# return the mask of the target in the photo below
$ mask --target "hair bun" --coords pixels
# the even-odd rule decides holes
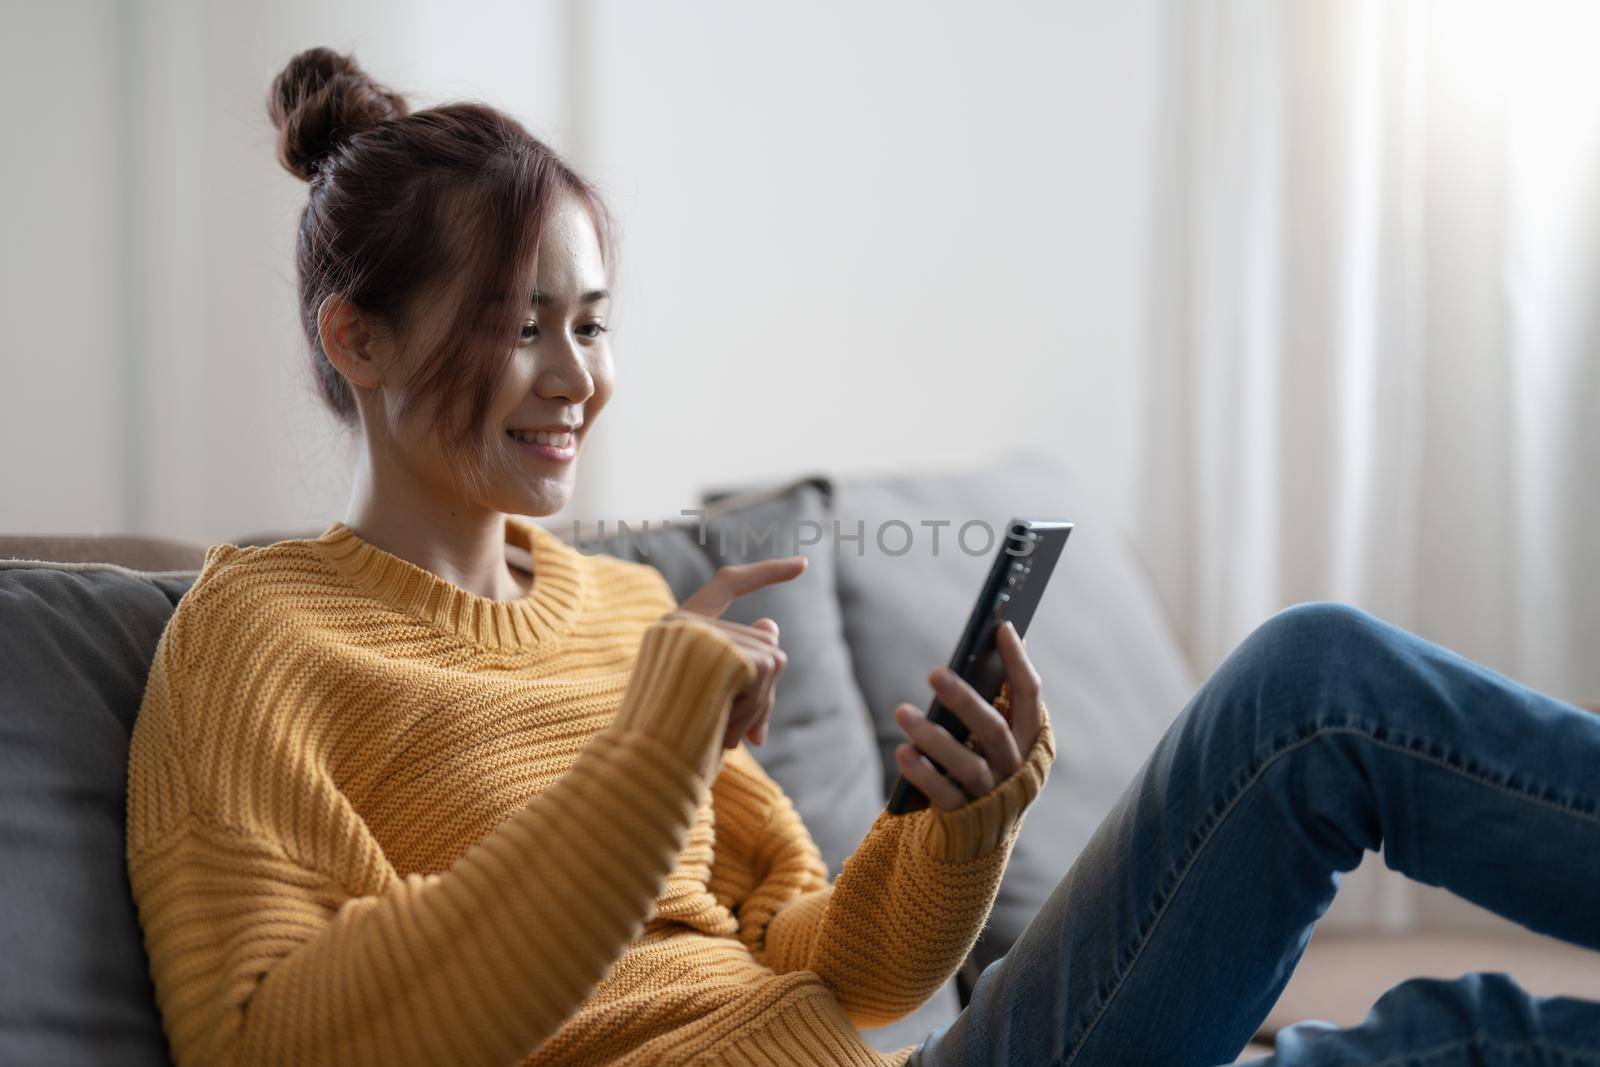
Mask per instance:
[[[268,115],[279,132],[276,153],[281,164],[293,175],[310,182],[322,161],[344,140],[385,120],[404,117],[410,110],[402,97],[371,79],[348,54],[341,54],[320,46],[296,54],[273,81],[268,98]]]

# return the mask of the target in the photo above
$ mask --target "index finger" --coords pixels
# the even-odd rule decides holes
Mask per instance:
[[[1022,639],[1008,620],[996,635],[996,643],[1006,670],[1006,685],[1009,691],[1010,716],[1013,733],[1023,743],[1019,746],[1025,753],[1041,728],[1042,717],[1039,710],[1041,687],[1040,678],[1026,652]]]
[[[773,584],[798,577],[807,567],[806,557],[798,555],[743,564],[725,564],[705,583],[680,604],[679,609],[713,617],[719,616],[739,597]]]

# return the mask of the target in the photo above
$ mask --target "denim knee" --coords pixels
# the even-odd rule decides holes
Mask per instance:
[[[1309,602],[1283,609],[1264,622],[1241,643],[1207,683],[1209,702],[1217,714],[1244,713],[1258,738],[1312,733],[1318,725],[1345,718],[1375,704],[1358,699],[1360,692],[1376,686],[1394,659],[1393,628],[1360,609],[1334,602]]]
[[[1369,613],[1344,603],[1320,601],[1300,603],[1281,610],[1270,617],[1245,639],[1243,646],[1258,655],[1281,655],[1288,651],[1303,659],[1308,655],[1341,662],[1368,651],[1381,638],[1386,625]]]

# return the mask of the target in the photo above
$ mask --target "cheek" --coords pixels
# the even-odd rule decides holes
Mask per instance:
[[[519,356],[511,362],[497,391],[494,403],[495,417],[502,426],[533,389],[536,372],[532,359]]]

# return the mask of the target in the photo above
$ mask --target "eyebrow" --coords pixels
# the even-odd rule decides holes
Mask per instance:
[[[608,289],[600,289],[587,292],[579,297],[578,304],[583,305],[594,303],[611,297]],[[551,306],[554,302],[551,296],[546,293],[535,291],[532,296],[531,303],[537,306]]]

